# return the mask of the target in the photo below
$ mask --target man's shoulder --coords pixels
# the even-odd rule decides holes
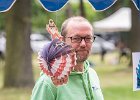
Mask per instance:
[[[41,74],[41,75],[38,80],[37,80],[35,85],[32,91],[32,96],[31,97],[32,99],[30,100],[46,100],[47,98],[50,100],[54,100],[53,97],[54,99],[57,93],[57,89],[53,84],[50,78],[45,74]],[[49,98],[48,97],[49,95]]]
[[[36,82],[36,84],[41,84],[48,85],[52,85],[52,80],[51,82],[50,76],[49,78],[46,74],[42,73],[41,73],[39,78]]]

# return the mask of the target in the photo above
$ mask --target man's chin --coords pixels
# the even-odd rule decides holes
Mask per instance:
[[[77,64],[79,62],[83,62],[87,60],[87,57],[83,57],[77,56]]]

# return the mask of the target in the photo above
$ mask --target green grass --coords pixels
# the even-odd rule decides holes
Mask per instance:
[[[107,54],[105,57],[105,61],[103,62],[100,61],[100,55],[96,55],[92,56],[92,54],[89,58],[89,61],[93,63],[93,61],[95,66],[93,67],[96,71],[97,72],[100,79],[101,86],[105,100],[139,100],[140,96],[140,91],[134,92],[133,93],[132,84],[132,68],[128,68],[128,61],[125,59],[122,60],[120,64],[118,62],[117,57],[118,59],[118,55],[117,53],[113,53],[111,54]],[[15,89],[17,88],[10,88],[4,89],[2,88],[3,84],[3,69],[4,69],[1,65],[0,68],[0,100],[30,100],[30,97],[32,89],[26,88],[25,89],[21,88]],[[40,69],[39,69],[36,57],[38,56],[34,55],[33,56],[33,64],[34,78],[36,81],[39,76]],[[5,64],[0,64],[3,65]]]
[[[116,86],[105,88],[103,88],[103,92],[105,99],[106,100],[139,100],[140,96],[140,92],[139,91],[137,92],[133,92],[131,87],[133,86],[131,85],[127,85],[126,83],[126,86]],[[117,83],[120,84],[120,82]]]
[[[13,88],[9,88],[11,89],[8,88],[6,89],[0,89],[0,100],[30,100],[31,90],[32,89],[24,88],[17,88],[19,89]]]

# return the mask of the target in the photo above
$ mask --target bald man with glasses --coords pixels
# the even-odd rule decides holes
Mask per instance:
[[[90,65],[88,61],[87,60],[88,56],[89,56],[92,45],[95,39],[93,32],[93,28],[92,26],[87,19],[84,18],[79,16],[75,16],[77,17],[73,17],[66,19],[62,25],[61,30],[62,39],[66,44],[70,45],[75,49],[77,60],[76,59],[77,64],[75,65],[73,70],[69,76],[64,78],[64,79],[59,80],[51,79],[46,75],[44,74],[41,75],[34,88],[32,92],[32,96],[31,99],[34,100],[104,100],[100,86],[99,78],[98,77],[94,69],[93,69],[89,67]],[[52,83],[54,82],[60,86],[56,86]],[[61,84],[66,83],[65,85],[61,85]]]

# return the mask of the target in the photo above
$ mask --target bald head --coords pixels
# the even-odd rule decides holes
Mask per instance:
[[[93,32],[93,28],[89,21],[83,17],[79,16],[75,16],[77,17],[73,17],[69,18],[63,22],[61,29],[61,34],[62,36],[66,36],[68,28],[72,28],[73,26],[74,23],[74,27],[78,27],[77,28],[83,25],[84,24],[86,24],[88,28],[90,28]]]

